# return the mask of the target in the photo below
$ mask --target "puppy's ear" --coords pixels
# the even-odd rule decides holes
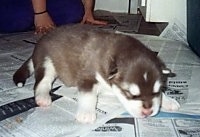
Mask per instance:
[[[171,70],[167,68],[163,68],[162,70],[162,74],[167,75],[171,73]]]
[[[172,77],[176,76],[175,73],[174,73],[168,68],[166,66],[162,60],[160,60],[158,66],[159,64],[159,66],[161,69],[163,75],[168,77]]]
[[[117,65],[114,58],[111,58],[110,62],[109,63],[109,75],[108,80],[111,80],[112,79],[117,75],[118,71]]]
[[[114,70],[110,72],[109,75],[108,80],[110,80],[117,76],[118,70],[116,67],[115,69],[112,69]]]
[[[176,74],[172,72],[169,68],[163,68],[162,70],[162,74],[167,76],[168,77],[175,77],[176,75]]]
[[[108,80],[112,83],[119,83],[122,79],[122,78],[121,71],[120,73],[117,65],[115,61],[113,60],[112,59],[109,69],[109,73]]]
[[[117,68],[114,72],[113,70],[113,74],[112,72],[108,78],[108,80],[112,83],[116,83],[114,84],[119,83],[120,83],[122,79],[122,77],[120,76],[122,76],[120,72],[118,72]]]

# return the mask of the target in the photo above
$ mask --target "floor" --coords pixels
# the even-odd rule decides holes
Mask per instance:
[[[102,10],[98,10],[94,12],[95,18],[99,20],[104,20],[108,22],[108,24],[114,24],[115,27],[112,26],[112,25],[105,29],[114,30],[117,30],[130,33],[145,34],[150,35],[154,35],[159,36],[160,34],[165,28],[168,24],[169,23],[162,23],[146,22],[144,18],[143,18],[141,13],[138,10],[138,14],[117,13],[114,13]],[[118,27],[123,27],[122,29]],[[104,29],[106,28],[102,28]],[[117,26],[117,29],[116,27]]]

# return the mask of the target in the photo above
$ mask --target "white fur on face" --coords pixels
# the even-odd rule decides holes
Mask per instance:
[[[117,85],[113,84],[110,88],[110,86],[103,78],[99,73],[96,73],[96,77],[97,81],[103,85],[112,89],[112,90],[119,100],[123,105],[126,109],[133,117],[142,118],[146,117],[142,112],[144,108],[143,107],[143,102],[140,100],[128,100]],[[130,84],[125,82],[120,85],[121,87],[122,88],[127,90],[131,92],[130,93],[134,95],[138,95],[140,94],[140,90],[138,86],[134,83]],[[151,109],[152,110],[153,110],[152,114],[149,116],[153,116],[157,114],[160,108],[160,106],[161,96],[157,97],[153,97],[155,98],[152,100],[153,105]],[[157,88],[157,85],[154,87]]]
[[[156,80],[154,84],[153,91],[154,93],[158,93],[160,90],[161,84],[159,80]]]
[[[129,90],[131,94],[136,96],[139,95],[140,95],[140,90],[137,84],[133,83],[134,84],[130,84],[129,89]]]
[[[94,122],[96,119],[96,112],[95,112],[97,100],[97,93],[99,85],[100,84],[95,84],[93,87],[92,91],[87,92],[81,91],[79,93],[78,103],[78,107],[76,116],[76,120],[82,123],[90,123],[88,124],[94,123]]]
[[[113,84],[112,87],[112,89],[116,96],[117,96],[119,100],[130,114],[134,117],[140,117],[141,113],[140,115],[140,109],[142,106],[142,101],[136,100],[127,100],[125,96],[123,95],[121,90],[117,86]]]
[[[145,72],[143,76],[145,81],[147,81],[147,72]]]
[[[56,72],[52,62],[50,58],[46,57],[44,62],[43,66],[45,69],[44,68],[45,73],[44,71],[44,76],[42,80],[40,81],[35,90],[35,97],[36,103],[40,106],[45,107],[50,105],[52,101],[51,102],[51,98],[49,94],[49,93],[51,89],[52,82],[53,82],[56,76]]]
[[[122,92],[118,86],[114,85],[112,85],[112,89],[113,91],[120,101],[124,106],[129,113],[134,117],[138,118],[142,118],[146,117],[142,112],[144,108],[143,107],[143,102],[140,100],[128,100],[122,93]],[[160,100],[161,100],[160,96],[158,97],[154,97],[154,99],[152,101],[153,105],[151,109],[154,112],[149,116],[153,116],[157,114],[159,110],[160,106]]]
[[[160,97],[154,97],[152,100],[153,105],[151,109],[153,110],[153,113],[149,116],[154,116],[155,115],[159,112],[161,105],[161,95],[158,96]]]
[[[137,84],[133,83],[131,84],[124,82],[120,85],[121,87],[121,88],[126,90],[130,92],[131,94],[136,96],[139,95],[140,95],[140,90]]]

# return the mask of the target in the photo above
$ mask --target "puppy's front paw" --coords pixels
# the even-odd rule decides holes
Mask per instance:
[[[180,104],[174,99],[169,97],[164,94],[163,93],[162,102],[162,107],[164,110],[171,111],[175,111],[179,109],[180,108]]]
[[[86,125],[86,123],[91,124],[95,122],[96,118],[96,112],[91,110],[92,111],[89,110],[79,109],[76,115],[76,120],[81,123],[85,123]]]
[[[35,96],[35,100],[37,105],[41,107],[46,107],[50,105],[51,105],[52,102],[51,97],[49,94],[39,94]]]

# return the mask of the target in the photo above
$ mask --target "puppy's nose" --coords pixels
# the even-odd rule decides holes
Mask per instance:
[[[142,115],[147,116],[151,115],[153,112],[153,110],[149,109],[143,109],[142,111]]]

